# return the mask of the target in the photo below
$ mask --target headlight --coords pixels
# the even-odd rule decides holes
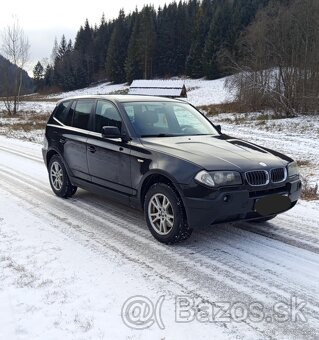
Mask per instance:
[[[293,177],[299,175],[299,168],[297,162],[294,161],[289,164],[288,165],[288,175],[289,177]]]
[[[207,186],[212,187],[227,186],[243,184],[242,183],[241,175],[237,172],[233,171],[216,171],[208,172],[204,170],[202,171],[201,171],[195,176],[195,180]]]

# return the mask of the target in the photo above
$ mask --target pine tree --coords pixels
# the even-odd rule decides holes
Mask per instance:
[[[94,81],[107,78],[111,81],[118,82],[130,81],[137,78],[145,78],[173,76],[186,74],[194,78],[206,76],[210,78],[220,77],[231,72],[230,61],[238,61],[243,53],[243,47],[240,43],[241,35],[254,18],[257,12],[267,4],[270,0],[189,0],[185,3],[181,0],[177,3],[173,2],[155,11],[152,6],[144,6],[142,10],[125,16],[124,11],[120,11],[118,18],[107,23],[103,14],[99,25],[90,26],[88,20],[80,28],[76,36],[74,45],[63,36],[59,45],[55,39],[52,57],[53,70],[48,69],[48,74],[54,74],[54,85],[66,89],[83,87]]]
[[[133,15],[134,15],[134,22],[132,34],[131,34],[128,48],[128,52],[125,64],[126,80],[130,83],[135,79],[139,79],[143,77],[143,71],[140,66],[139,49],[139,42],[138,37],[139,39],[140,23],[140,19],[137,11],[135,11]]]
[[[106,73],[109,80],[117,83],[124,82],[126,78],[125,69],[125,61],[127,56],[128,34],[128,29],[126,20],[125,15],[122,9],[119,14],[118,18],[114,26],[108,49],[106,61]]]
[[[58,44],[56,36],[54,42],[54,43],[51,54],[50,59],[51,63],[54,64],[56,58],[58,53],[58,47],[59,49]]]
[[[45,68],[44,81],[44,86],[46,87],[50,87],[54,86],[54,69],[51,65],[47,65],[46,70]]]
[[[100,25],[94,33],[93,50],[94,69],[97,79],[106,79],[105,68],[105,62],[107,54],[108,47],[112,30],[112,23],[106,23],[104,13],[102,16]]]
[[[94,50],[93,37],[93,30],[90,26],[87,18],[83,27],[81,26],[79,31],[77,34],[74,46],[74,49],[79,52],[79,61],[84,69],[86,74],[86,85],[88,85],[93,79],[95,71],[94,65],[94,61],[93,54],[94,56],[93,48]]]
[[[195,26],[192,39],[192,43],[190,49],[189,54],[186,61],[186,72],[190,77],[197,78],[204,76],[202,61],[202,52],[204,45],[205,37],[203,24],[204,16],[202,8],[200,7],[197,13],[196,17]]]
[[[33,69],[33,76],[35,83],[37,91],[38,90],[42,87],[43,83],[44,73],[44,69],[39,60]]]
[[[57,50],[57,53],[56,58],[61,59],[62,59],[65,54],[67,50],[67,44],[66,39],[64,35],[62,35],[61,41],[59,46]]]
[[[148,79],[152,77],[153,69],[153,60],[156,43],[155,20],[156,15],[153,8],[149,6],[145,6],[140,13],[140,17],[141,23],[139,27],[139,35],[138,44],[140,56],[141,66],[143,70],[143,75],[144,79]]]
[[[33,69],[33,78],[37,81],[39,81],[43,79],[44,73],[44,69],[41,63],[40,62],[39,60]]]
[[[175,50],[176,46],[175,42],[176,30],[175,26],[176,22],[177,10],[176,2],[167,6],[165,5],[163,9],[158,12],[157,21],[157,35],[156,58],[156,63],[155,61],[156,68],[155,73],[159,76],[170,76],[175,74],[176,68],[176,55]]]

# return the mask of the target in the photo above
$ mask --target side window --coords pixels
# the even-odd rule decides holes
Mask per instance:
[[[77,101],[74,112],[73,119],[73,127],[76,127],[82,129],[88,130],[88,128],[90,117],[91,112],[95,101],[91,99],[82,99]]]
[[[117,110],[114,105],[109,102],[105,101],[98,101],[96,109],[95,120],[95,124],[94,131],[99,133],[103,132],[102,131],[103,126],[117,126],[121,132],[122,124],[122,120]]]
[[[54,119],[55,118],[60,122],[65,125],[71,125],[72,119],[72,113],[70,109],[69,111],[69,107],[70,101],[67,101],[60,103],[54,115]]]

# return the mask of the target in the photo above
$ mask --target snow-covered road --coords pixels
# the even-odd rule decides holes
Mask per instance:
[[[157,243],[149,233],[141,213],[80,189],[73,199],[61,200],[51,193],[39,145],[0,137],[0,339],[124,339],[194,339],[316,339],[319,331],[319,203],[300,202],[293,210],[279,216],[270,223],[259,224],[237,223],[219,225],[194,232],[191,239],[177,246],[167,246]],[[149,301],[158,305],[159,313],[150,314],[151,327],[141,330],[129,328],[123,321],[121,314],[124,301],[135,296],[143,296],[136,302]],[[180,296],[187,296],[187,301],[195,300],[197,304],[196,313],[186,312],[188,316],[197,315],[194,321],[185,322],[185,313],[179,318],[180,305],[175,300]],[[221,319],[220,306],[214,319],[206,320],[210,313],[205,308],[215,303],[228,309]],[[252,302],[258,305],[259,316],[248,310]],[[127,320],[124,315],[125,322],[138,326],[138,317]]]

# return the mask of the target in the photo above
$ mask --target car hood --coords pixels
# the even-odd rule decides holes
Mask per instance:
[[[159,137],[143,138],[142,142],[146,148],[159,152],[165,153],[185,160],[194,163],[207,170],[232,170],[245,171],[285,166],[289,160],[288,157],[274,151],[266,149],[251,143],[225,135],[219,136],[194,136],[172,137]]]

